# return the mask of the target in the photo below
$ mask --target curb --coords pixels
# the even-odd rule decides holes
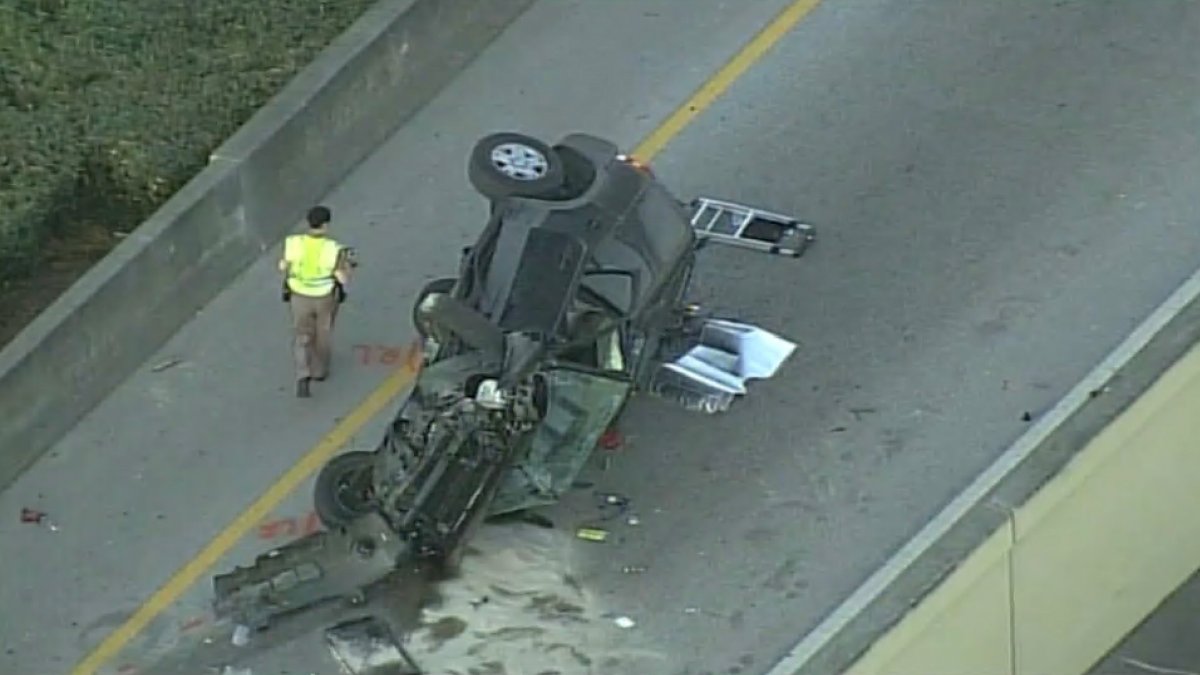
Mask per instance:
[[[1135,402],[1200,340],[1200,270],[1188,278],[1100,363],[961,492],[776,663],[766,675],[825,675],[844,672],[992,535],[1008,522],[1007,510],[1022,505],[1058,473],[1107,426]]]

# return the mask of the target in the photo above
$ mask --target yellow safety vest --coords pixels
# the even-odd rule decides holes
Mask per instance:
[[[288,236],[285,242],[284,259],[290,263],[287,285],[293,292],[301,295],[317,297],[326,295],[332,291],[335,279],[333,275],[341,248],[339,244],[332,239],[304,234]]]

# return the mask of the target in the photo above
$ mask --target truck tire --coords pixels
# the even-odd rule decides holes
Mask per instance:
[[[413,305],[411,319],[414,327],[418,334],[423,338],[428,338],[428,332],[420,320],[419,311],[420,304],[431,294],[436,293],[450,293],[453,289],[458,279],[451,277],[443,278],[435,279],[427,283],[419,292]]]
[[[468,178],[477,191],[491,200],[501,200],[509,197],[542,198],[551,196],[562,188],[565,179],[563,162],[556,151],[547,144],[527,135],[511,132],[501,132],[488,135],[477,142],[470,156],[468,168]]]
[[[345,527],[355,519],[372,511],[374,507],[365,493],[371,486],[371,472],[375,453],[363,451],[352,451],[335,456],[326,463],[317,476],[314,488],[314,506],[319,519],[326,528],[331,530]]]

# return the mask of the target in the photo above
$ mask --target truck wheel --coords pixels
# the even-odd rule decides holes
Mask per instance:
[[[549,145],[527,135],[510,132],[501,132],[488,135],[476,143],[469,160],[468,177],[475,189],[489,199],[497,200],[512,197],[536,198],[549,196],[562,187],[565,179],[562,159]]]
[[[458,279],[450,277],[435,279],[427,283],[418,294],[412,308],[412,319],[413,325],[418,334],[423,338],[428,338],[428,331],[422,322],[420,317],[419,308],[422,302],[430,295],[434,293],[450,293],[453,289]]]
[[[350,451],[334,457],[326,463],[316,478],[314,490],[314,505],[319,519],[327,529],[336,529],[344,527],[357,518],[373,511],[373,506],[370,494],[372,483],[373,453],[364,451]]]

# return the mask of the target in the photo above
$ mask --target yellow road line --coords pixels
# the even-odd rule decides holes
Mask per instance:
[[[72,675],[92,674],[101,666],[112,659],[155,618],[177,600],[210,568],[257,524],[265,518],[307,477],[318,469],[399,393],[413,381],[417,369],[413,363],[417,353],[413,350],[405,360],[405,364],[387,377],[384,382],[342,420],[277,481],[139,607],[134,614],[113,632],[73,669]]]
[[[72,670],[71,675],[92,675],[98,668],[111,660],[156,617],[178,599],[210,568],[231,549],[258,523],[265,518],[303,481],[343,446],[385,406],[413,381],[416,370],[410,362],[390,376],[311,450],[161,587],[125,621]],[[641,160],[649,162],[696,117],[713,103],[743,74],[822,0],[796,0],[787,7],[636,147],[631,154]]]
[[[637,158],[648,161],[665,147],[668,142],[717,99],[792,28],[819,4],[820,0],[797,0],[787,7],[748,43],[724,66],[712,76],[681,106],[677,109],[644,140],[632,154]]]

